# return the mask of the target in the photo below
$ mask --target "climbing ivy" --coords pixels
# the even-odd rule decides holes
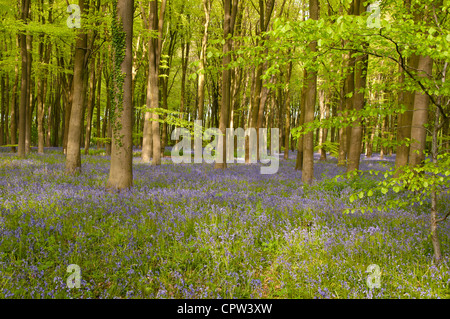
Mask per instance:
[[[113,58],[112,85],[110,91],[112,104],[111,113],[111,125],[113,136],[118,146],[122,148],[123,144],[122,142],[123,134],[121,137],[119,134],[122,128],[122,123],[118,120],[123,111],[123,86],[126,74],[121,71],[121,65],[125,58],[126,44],[126,34],[123,30],[123,25],[117,14],[117,0],[113,1],[112,15],[113,19],[111,24],[112,36]]]

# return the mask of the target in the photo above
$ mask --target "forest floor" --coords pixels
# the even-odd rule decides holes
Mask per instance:
[[[447,221],[439,225],[444,261],[438,268],[432,264],[432,248],[429,236],[429,205],[367,213],[342,214],[350,204],[348,200],[351,193],[372,188],[379,182],[370,174],[354,179],[335,182],[330,179],[345,171],[334,159],[315,163],[315,183],[311,186],[302,186],[301,172],[294,170],[296,154],[291,154],[289,160],[280,160],[280,169],[275,175],[260,175],[260,164],[233,164],[225,171],[213,169],[213,164],[174,164],[164,157],[162,166],[142,164],[137,156],[134,160],[134,188],[120,193],[109,193],[105,188],[109,170],[109,157],[96,155],[82,156],[82,172],[74,176],[64,174],[64,157],[59,149],[49,148],[44,155],[32,154],[22,161],[4,148],[0,154],[0,298],[418,298],[450,298],[450,274],[448,265],[450,248],[450,226]],[[393,156],[384,158],[362,159],[360,169],[386,171],[393,166]],[[375,192],[374,196],[351,204],[375,206],[401,194]],[[71,274],[66,269],[72,263],[81,268],[81,289],[69,289],[66,283]],[[373,280],[375,274],[367,271],[370,264],[378,264],[380,271],[380,288],[368,289],[367,278]],[[450,208],[450,200],[441,198],[438,209],[443,212]]]

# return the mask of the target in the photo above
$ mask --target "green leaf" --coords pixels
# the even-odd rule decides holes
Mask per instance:
[[[398,186],[394,186],[393,189],[394,192],[397,193],[400,191],[400,187]]]
[[[385,194],[388,192],[388,189],[383,187],[382,189],[381,187],[381,191],[384,195]]]
[[[368,198],[369,197],[373,196],[373,191],[371,190],[369,190],[367,194]]]
[[[358,195],[358,196],[361,200],[364,196],[364,192],[362,190]]]

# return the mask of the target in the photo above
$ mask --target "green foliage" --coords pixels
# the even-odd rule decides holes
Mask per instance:
[[[94,142],[99,142],[103,144],[110,143],[111,143],[111,138],[107,137],[104,138],[100,137],[93,137],[90,139]]]
[[[378,182],[376,186],[353,194],[348,198],[351,203],[357,200],[373,196],[375,192],[380,192],[385,195],[389,193],[392,195],[390,199],[378,204],[376,208],[379,210],[383,209],[406,208],[415,205],[423,206],[428,204],[428,200],[433,192],[437,192],[441,197],[445,194],[450,194],[450,154],[439,155],[439,161],[434,162],[427,158],[423,165],[414,167],[407,165],[396,170],[392,169],[387,171],[383,174],[384,179]],[[375,207],[363,207],[357,209],[362,212],[368,211],[372,212]],[[368,174],[378,175],[379,172],[372,170]],[[344,212],[354,212],[354,210],[348,209]]]
[[[339,150],[339,143],[336,142],[326,141],[320,145],[316,145],[314,149],[314,151],[317,151],[322,148],[323,149],[327,152],[329,152],[333,157],[338,158]]]
[[[190,121],[185,120],[181,117],[183,113],[178,111],[172,110],[167,110],[163,108],[147,108],[144,104],[144,106],[138,108],[144,112],[157,113],[159,116],[158,120],[151,118],[150,117],[150,121],[157,121],[160,123],[164,123],[178,127],[185,128],[189,130],[193,136],[194,132],[194,123]],[[206,128],[202,126],[201,129],[202,135]]]

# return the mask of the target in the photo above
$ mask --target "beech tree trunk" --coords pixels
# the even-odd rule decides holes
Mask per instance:
[[[409,160],[409,164],[413,166],[419,165],[425,158],[424,152],[427,132],[425,126],[428,121],[428,112],[429,96],[417,90],[414,97],[414,108],[412,120],[411,137],[412,142],[410,146]],[[418,71],[419,69],[418,78],[426,78],[430,74],[432,74],[432,66],[433,60],[427,56],[420,56],[418,64]]]
[[[158,38],[153,38],[149,40],[148,48],[149,56],[149,69],[147,91],[147,108],[157,108],[159,104],[159,86],[158,82],[159,66],[162,43],[162,29],[163,25],[166,0],[162,0],[158,18],[158,2],[154,0],[150,2],[150,11],[148,21],[144,16],[144,25],[150,30],[158,31]],[[154,112],[145,112],[144,119],[143,145],[142,148],[142,162],[149,162],[152,157],[152,165],[161,165],[161,147],[159,123],[159,115]]]
[[[208,36],[208,32],[210,20],[211,4],[211,0],[202,0],[203,10],[205,14],[204,27],[200,53],[199,62],[198,87],[198,97],[197,106],[198,110],[197,119],[199,120],[203,120],[204,106],[205,80],[206,53]],[[187,65],[187,61],[182,61],[184,62],[183,69],[183,81],[185,77],[185,69]],[[186,51],[186,57],[188,57],[189,48],[189,44],[187,44]],[[184,89],[183,85],[181,89]]]
[[[259,150],[259,144],[258,122],[261,122],[263,114],[264,108],[264,104],[261,104],[262,95],[263,87],[263,81],[261,77],[263,73],[264,65],[263,63],[257,65],[256,69],[256,73],[254,79],[254,89],[252,94],[253,98],[251,101],[252,105],[251,104],[250,123],[249,128],[255,128],[256,130],[258,150]],[[259,24],[257,30],[257,35],[259,35],[263,32],[267,31],[268,26],[271,18],[274,6],[275,1],[271,0],[259,0]],[[246,136],[245,141],[245,157],[246,163],[250,163],[249,148],[249,138],[250,137]],[[283,133],[280,129],[280,139]],[[257,153],[257,159],[259,159],[259,151]],[[261,106],[263,108],[260,110]]]
[[[359,112],[364,108],[365,101],[364,97],[365,93],[368,64],[368,54],[364,54],[359,56],[355,59],[354,68],[354,88],[352,101],[354,111]],[[358,116],[356,120],[352,124],[349,142],[347,172],[349,172],[360,169],[359,168],[360,159],[361,153],[363,132],[361,116]],[[355,0],[354,15],[360,15],[365,9],[363,1]],[[364,46],[368,46],[368,44],[364,44]]]
[[[0,88],[2,92],[1,93],[1,110],[0,115],[1,113],[0,122],[0,145],[4,145],[6,140],[5,127],[6,109],[6,99],[5,94],[6,96],[5,85],[5,77],[3,74],[0,79]]]
[[[302,182],[305,184],[311,184],[314,177],[314,140],[313,131],[310,131],[304,135],[303,146],[303,159]],[[306,126],[314,121],[314,114],[316,101],[317,87],[317,70],[306,71],[307,89],[305,99],[305,116],[304,121]],[[309,0],[309,6],[310,18],[314,20],[319,20],[319,4],[318,0]],[[309,45],[311,52],[317,52],[317,42],[313,40]]]
[[[18,152],[19,157],[26,157],[25,146],[26,125],[27,111],[27,106],[29,97],[27,94],[27,90],[29,78],[28,73],[28,65],[29,63],[28,58],[26,34],[21,34],[20,37],[21,61],[21,90],[19,110],[19,123],[18,127],[19,131]],[[28,23],[29,12],[30,6],[30,0],[22,0],[21,17],[23,23]]]
[[[318,140],[320,157],[320,161],[322,161],[326,160],[326,152],[324,148],[322,146],[325,141],[324,136],[325,138],[325,130],[324,126],[319,128]],[[319,105],[320,119],[321,121],[325,119],[326,117],[326,108],[325,93],[324,89],[320,89],[322,90],[319,90]]]
[[[114,47],[113,58],[113,65],[114,69],[120,68],[120,72],[125,78],[113,77],[113,104],[114,116],[112,126],[112,137],[111,162],[107,188],[119,190],[130,188],[133,182],[132,167],[132,89],[132,56],[133,20],[134,0],[118,0],[117,5],[117,11],[113,19],[116,19],[117,32],[113,32],[113,41],[124,42],[124,47]],[[122,38],[125,32],[125,42]]]
[[[303,79],[303,83],[301,95],[300,108],[300,114],[298,124],[301,128],[304,124],[305,118],[305,105],[306,93],[308,88],[306,83],[307,75],[306,69],[304,70]],[[304,136],[305,135],[301,134],[298,139],[297,144],[297,152],[296,165],[295,169],[298,170],[302,170],[303,168],[303,144]],[[301,132],[304,130],[302,129],[299,131]]]
[[[83,107],[85,99],[85,91],[83,87],[85,82],[86,72],[85,70],[87,65],[86,60],[87,36],[84,29],[81,27],[78,31],[76,43],[74,63],[73,88],[72,95],[72,103],[69,123],[67,144],[66,167],[67,173],[72,174],[80,170],[81,170],[81,159],[80,148],[83,112]],[[79,0],[79,5],[81,13],[88,10],[84,0]]]
[[[284,91],[285,99],[284,98],[285,108],[285,135],[284,133],[285,142],[284,159],[287,160],[289,156],[289,152],[290,130],[290,120],[291,116],[290,103],[291,103],[290,98],[290,81],[292,70],[292,62],[290,62],[287,69],[286,80],[286,87]]]
[[[95,100],[96,83],[95,64],[95,58],[93,58],[91,62],[91,67],[89,77],[89,93],[87,105],[87,109],[86,128],[84,139],[84,154],[87,155],[89,154],[90,141],[91,135],[92,119],[93,115],[93,111]]]
[[[27,56],[27,78],[28,76],[26,91],[27,89],[26,106],[25,133],[25,155],[29,155],[31,151],[31,138],[32,116],[34,103],[33,102],[33,94],[30,88],[34,88],[34,78],[31,78],[32,54],[32,35],[27,34],[26,38]]]
[[[96,130],[97,140],[98,138],[96,145],[97,149],[100,149],[101,145],[99,138],[101,137],[101,131],[100,133],[101,124],[100,120],[101,114],[101,88],[102,78],[101,74],[103,66],[103,60],[100,61],[101,57],[99,57],[99,61],[97,70],[98,78],[97,88],[96,109],[97,110],[96,117]]]
[[[232,41],[231,37],[233,34],[234,27],[238,6],[238,0],[224,0],[224,12],[223,35],[225,42],[223,45],[223,54],[222,65],[223,69],[222,74],[222,95],[219,125],[220,130],[223,135],[222,142],[217,144],[217,149],[222,149],[222,158],[216,157],[216,162],[214,167],[217,169],[224,169],[227,167],[226,158],[226,140],[225,136],[227,127],[229,122],[229,118],[231,109],[231,69],[227,68],[231,60],[230,53],[232,49]]]
[[[18,63],[16,63],[15,67],[15,71],[14,84],[12,89],[11,104],[10,108],[11,114],[11,121],[10,134],[11,144],[15,146],[18,142],[17,141],[17,117],[18,113],[17,106],[17,90],[19,78]],[[19,34],[16,38],[16,46],[19,47]],[[12,152],[16,152],[16,147],[13,146],[11,149]]]

